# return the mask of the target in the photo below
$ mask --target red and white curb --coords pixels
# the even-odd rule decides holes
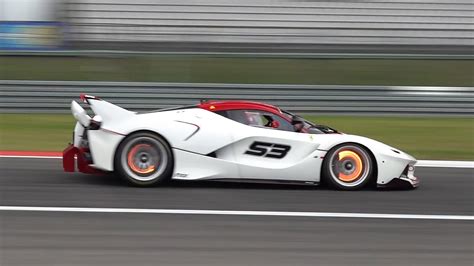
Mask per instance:
[[[52,152],[18,151],[0,151],[0,158],[22,158],[29,159],[27,158],[34,159],[62,159],[62,152]],[[474,168],[474,161],[457,161],[435,160],[418,160],[416,167],[425,167],[446,168]]]

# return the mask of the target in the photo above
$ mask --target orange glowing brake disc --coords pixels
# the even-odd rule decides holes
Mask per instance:
[[[347,182],[351,182],[357,180],[361,175],[363,169],[363,165],[361,157],[355,152],[348,150],[344,150],[338,153],[338,157],[339,161],[341,161],[345,159],[350,159],[354,164],[354,170],[349,174],[340,173],[338,174],[338,178],[342,181]]]
[[[127,163],[131,170],[137,173],[142,174],[148,174],[154,171],[156,167],[152,164],[147,164],[145,168],[141,167],[140,166],[137,162],[137,158],[136,158],[138,150],[142,149],[143,148],[147,149],[150,148],[150,145],[144,144],[139,144],[135,146],[129,151],[127,158]]]

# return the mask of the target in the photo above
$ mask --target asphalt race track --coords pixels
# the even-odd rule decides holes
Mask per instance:
[[[474,265],[474,220],[342,218],[219,215],[157,214],[19,211],[4,211],[0,212],[0,265],[233,265]],[[142,189],[129,187],[110,174],[99,176],[63,173],[60,159],[34,159],[0,158],[0,206],[15,206],[113,208],[269,211],[449,215],[473,216],[474,212],[474,169],[418,168],[417,175],[423,178],[421,187],[415,190],[369,190],[353,192],[344,192],[304,186],[242,184],[215,182],[174,182],[164,187]]]

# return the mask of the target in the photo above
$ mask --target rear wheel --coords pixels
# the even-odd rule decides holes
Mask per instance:
[[[330,150],[326,156],[323,165],[323,170],[322,172],[324,180],[332,187],[342,190],[355,190],[360,189],[366,185],[371,181],[374,171],[375,163],[368,151],[362,146],[355,144],[342,144]]]
[[[133,134],[127,137],[120,145],[115,156],[115,168],[117,173],[132,185],[145,187],[148,186],[153,186],[164,183],[170,179],[172,173],[173,163],[173,158],[171,150],[166,141],[159,137],[150,133],[142,132]]]

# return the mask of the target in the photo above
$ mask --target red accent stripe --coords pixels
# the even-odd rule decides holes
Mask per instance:
[[[29,156],[48,157],[62,157],[62,152],[42,151],[0,151],[0,156]]]

